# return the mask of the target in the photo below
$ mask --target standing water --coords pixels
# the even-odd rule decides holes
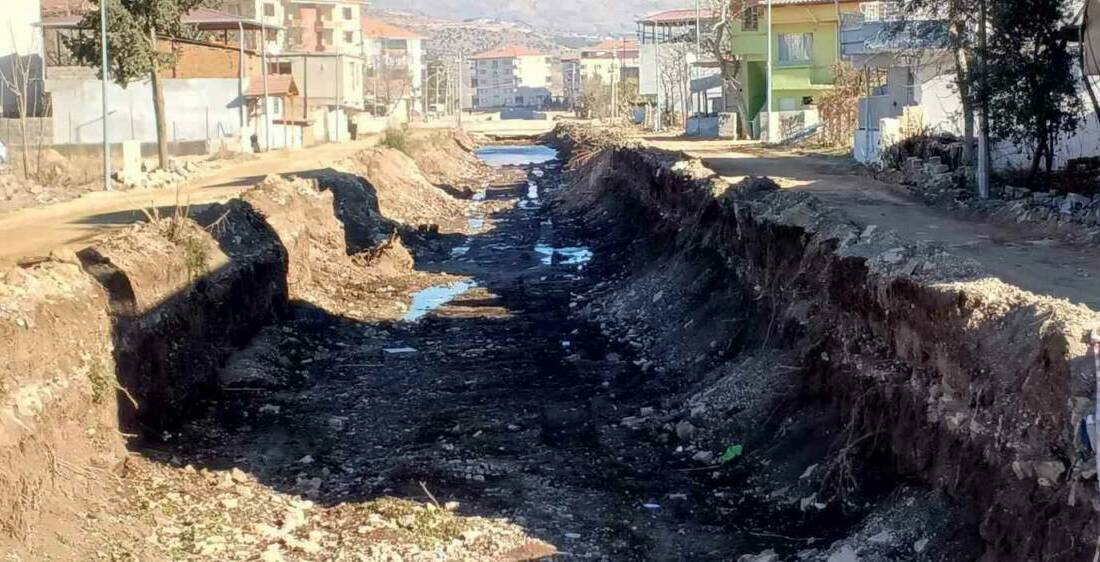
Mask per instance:
[[[541,145],[502,145],[500,146],[486,146],[477,150],[476,155],[485,162],[493,167],[514,166],[522,166],[542,164],[558,159],[558,153],[555,149]]]

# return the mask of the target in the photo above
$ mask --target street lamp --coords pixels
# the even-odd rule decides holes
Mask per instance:
[[[108,126],[108,84],[109,76],[108,53],[107,18],[107,0],[99,0],[100,10],[101,51],[102,55],[101,67],[102,75],[102,109],[103,131],[103,152],[104,188],[107,192],[112,190],[110,152]]]

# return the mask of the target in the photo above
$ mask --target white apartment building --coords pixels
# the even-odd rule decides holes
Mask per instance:
[[[475,109],[484,109],[506,107],[524,107],[539,108],[552,99],[551,86],[553,82],[551,60],[548,56],[526,47],[513,45],[490,50],[471,57],[473,73],[469,83],[474,94],[472,104]]]
[[[383,104],[392,111],[401,111],[396,105],[403,104],[406,113],[425,111],[423,84],[425,70],[423,56],[423,37],[412,31],[398,27],[364,16],[361,24],[365,42],[364,55],[368,68],[365,89],[368,98],[379,104]]]

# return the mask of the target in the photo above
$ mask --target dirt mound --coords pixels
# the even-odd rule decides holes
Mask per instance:
[[[489,167],[472,153],[476,147],[472,138],[462,132],[434,133],[436,134],[416,139],[410,144],[409,153],[423,173],[431,182],[453,194],[468,198],[474,193],[488,173]]]
[[[375,301],[374,294],[384,280],[412,274],[412,258],[395,233],[381,237],[388,225],[377,212],[345,201],[345,206],[336,205],[334,193],[340,192],[340,188],[319,189],[317,180],[270,178],[241,195],[240,203],[256,210],[278,237],[288,254],[288,282],[290,299],[307,302],[331,312],[362,318]],[[380,241],[364,248],[349,245],[349,231],[366,232],[368,239]]]
[[[462,232],[466,229],[465,218],[466,205],[433,184],[419,169],[415,161],[400,151],[388,148],[376,148],[366,150],[349,159],[338,164],[336,169],[361,177],[374,190],[373,195],[381,215],[411,227],[437,225],[445,232]]]

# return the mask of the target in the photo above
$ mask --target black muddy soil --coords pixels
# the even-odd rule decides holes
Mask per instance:
[[[886,483],[866,486],[857,500],[821,506],[808,492],[801,501],[781,502],[750,477],[779,458],[804,460],[798,471],[826,453],[843,422],[832,418],[824,401],[801,406],[805,423],[792,422],[780,411],[774,425],[784,438],[764,453],[745,450],[742,457],[721,461],[722,448],[708,452],[692,444],[696,428],[667,413],[690,390],[669,383],[668,372],[655,383],[651,364],[639,358],[635,346],[611,342],[579,313],[590,293],[631,273],[619,243],[586,239],[585,231],[545,203],[547,195],[562,187],[559,163],[532,168],[529,182],[489,186],[485,200],[518,200],[518,206],[487,217],[479,234],[408,243],[419,271],[439,274],[441,286],[414,299],[415,322],[351,322],[300,302],[291,320],[266,330],[256,344],[277,348],[280,358],[266,367],[278,383],[228,388],[196,409],[196,419],[146,452],[167,465],[217,469],[239,468],[265,486],[327,506],[342,506],[391,496],[419,501],[460,502],[460,514],[507,518],[531,536],[556,546],[561,557],[615,560],[726,560],[770,550],[785,558],[820,549],[856,531],[875,502],[900,506],[929,503],[924,494],[895,487],[886,465],[878,469]],[[779,368],[761,357],[762,369]],[[902,509],[894,518],[912,517]]]

